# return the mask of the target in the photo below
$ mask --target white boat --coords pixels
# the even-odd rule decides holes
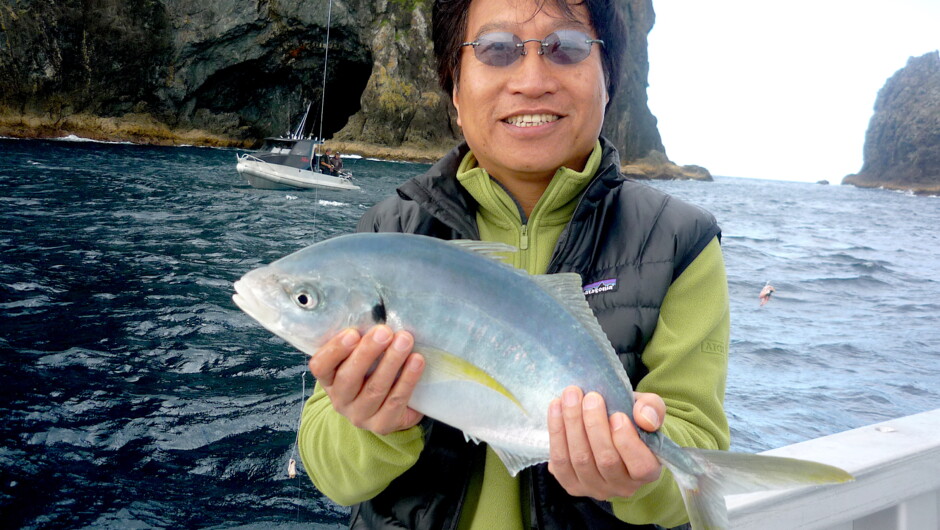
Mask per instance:
[[[357,190],[361,188],[352,183],[350,172],[341,171],[338,175],[331,175],[318,171],[320,156],[317,152],[318,141],[311,139],[303,139],[288,137],[266,138],[261,150],[252,154],[237,154],[237,171],[254,188],[279,190],[290,189],[309,189],[316,188],[336,190]]]
[[[308,131],[308,119],[312,103],[308,103],[306,111],[296,128],[286,136],[266,138],[260,151],[252,154],[238,154],[236,169],[252,187],[272,190],[318,188],[336,190],[357,190],[361,188],[353,183],[351,172],[341,170],[332,175],[319,170],[321,158],[326,155],[318,153],[318,146],[322,144],[321,140],[312,138]],[[331,0],[327,17],[327,28],[324,52],[323,84],[321,93],[319,138],[323,137],[323,116],[326,88],[326,79],[329,44],[329,32],[332,4]]]

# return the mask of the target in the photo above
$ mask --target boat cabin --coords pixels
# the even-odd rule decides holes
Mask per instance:
[[[308,139],[272,138],[265,139],[261,149],[255,156],[267,163],[281,165],[306,170],[316,170],[319,156],[315,151],[319,142]]]

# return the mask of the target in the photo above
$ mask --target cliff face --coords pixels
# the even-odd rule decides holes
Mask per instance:
[[[325,111],[322,122],[317,114],[313,132],[340,140],[433,150],[450,148],[460,136],[448,98],[437,86],[430,40],[430,3],[426,0],[334,0],[330,12],[328,0],[218,0],[211,2],[188,0],[63,0],[51,3],[11,0],[0,7],[0,112],[44,114],[58,121],[79,113],[101,116],[139,116],[164,123],[171,129],[197,129],[244,140],[285,133],[298,118],[308,100],[318,109],[323,89],[324,44],[329,26]],[[646,37],[654,22],[652,0],[625,0],[630,29],[621,93],[613,101],[604,130],[627,160],[643,157],[651,150],[664,151],[654,119],[645,102],[648,66]]]
[[[863,166],[858,174],[848,175],[843,180],[843,184],[851,184],[862,187],[880,187],[934,194],[940,193],[940,52],[934,51],[923,56],[909,59],[907,65],[892,76],[878,93],[874,114],[870,121],[865,140]]]

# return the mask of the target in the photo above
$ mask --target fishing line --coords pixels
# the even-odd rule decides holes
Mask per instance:
[[[300,414],[297,421],[297,425],[295,441],[288,464],[288,475],[291,479],[295,478],[297,474],[296,469],[296,459],[299,455],[299,435],[302,418],[302,414],[306,399],[306,364],[304,364],[304,368],[301,373],[302,387],[300,405]]]
[[[313,218],[313,243],[318,242],[318,216],[320,203],[318,195],[319,187],[314,188],[315,196],[315,200]]]

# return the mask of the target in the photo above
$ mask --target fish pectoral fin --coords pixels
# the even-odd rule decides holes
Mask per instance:
[[[415,344],[414,351],[424,356],[427,362],[422,378],[428,382],[453,381],[466,381],[479,384],[494,391],[508,399],[526,415],[525,409],[516,397],[498,381],[482,369],[464,359],[445,351],[430,346]]]

